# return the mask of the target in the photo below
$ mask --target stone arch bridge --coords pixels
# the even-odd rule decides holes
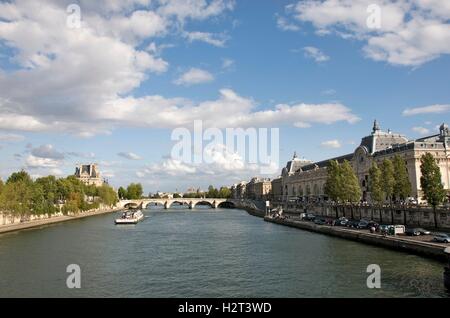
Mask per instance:
[[[173,204],[178,204],[185,205],[192,209],[199,204],[208,205],[212,208],[217,208],[221,206],[221,205],[230,204],[234,206],[232,200],[217,198],[175,198],[173,199],[148,199],[126,200],[122,200],[117,203],[117,207],[122,208],[140,208],[144,209],[150,205],[163,205],[165,209],[169,209]]]

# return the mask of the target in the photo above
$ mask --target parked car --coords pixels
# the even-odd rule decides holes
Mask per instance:
[[[431,235],[431,232],[425,229],[421,228],[417,228],[417,229],[420,233],[422,235]]]
[[[419,230],[420,229],[414,228],[409,228],[405,230],[405,234],[409,236],[420,236],[421,234]]]
[[[365,220],[361,220],[357,225],[356,228],[360,229],[364,229],[368,228],[369,222]]]
[[[350,220],[346,219],[348,218],[342,217],[340,218],[335,221],[335,225],[338,226],[345,226],[348,222]]]
[[[327,224],[326,219],[322,218],[315,218],[314,221],[315,224],[319,225],[323,225]]]
[[[352,228],[356,228],[358,226],[359,222],[359,221],[354,220],[350,220],[346,223],[346,227]]]
[[[434,236],[433,240],[437,242],[445,243],[449,243],[450,241],[450,235],[445,233],[438,233]]]
[[[310,213],[306,213],[306,214],[303,219],[304,220],[308,221],[312,221],[317,217],[314,214]]]

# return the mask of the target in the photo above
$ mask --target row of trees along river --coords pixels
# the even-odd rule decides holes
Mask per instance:
[[[81,212],[99,208],[100,205],[113,206],[119,201],[116,193],[113,188],[106,184],[99,187],[92,185],[86,185],[73,176],[58,179],[54,176],[41,177],[33,180],[28,173],[24,171],[20,171],[11,174],[5,183],[0,179],[0,212],[6,213],[13,216],[42,215],[50,215],[62,212],[64,214]]]
[[[392,160],[388,159],[384,159],[379,167],[374,161],[369,171],[369,188],[372,204],[378,205],[391,204],[394,202],[403,202],[411,195],[412,189],[408,174],[406,163],[398,154]],[[350,163],[347,160],[340,164],[336,161],[331,161],[327,171],[327,180],[325,184],[325,194],[333,201],[339,203],[355,203],[360,201],[362,195],[359,181]],[[421,163],[420,167],[421,173],[420,185],[423,192],[423,197],[433,209],[436,213],[436,207],[444,203],[447,198],[443,184],[440,169],[435,159],[432,154],[426,153],[421,158]]]

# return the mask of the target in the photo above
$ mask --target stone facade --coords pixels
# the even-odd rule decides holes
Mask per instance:
[[[86,185],[91,185],[100,186],[104,184],[104,180],[101,177],[97,164],[81,164],[83,165],[78,165],[75,170],[75,176]]]
[[[272,184],[270,179],[262,179],[257,177],[253,177],[249,182],[242,182],[238,184],[234,184],[231,188],[232,196],[233,199],[244,199],[259,200],[263,200],[270,199],[272,195]]]
[[[369,170],[373,162],[380,165],[384,159],[391,159],[396,155],[402,156],[406,163],[412,188],[411,196],[422,202],[422,192],[420,188],[420,159],[423,154],[430,153],[435,157],[440,167],[444,188],[450,193],[450,137],[448,125],[442,124],[438,134],[410,141],[403,135],[382,131],[375,120],[372,132],[369,136],[363,137],[360,145],[350,154],[314,163],[298,159],[296,155],[282,170],[282,195],[283,201],[295,200],[308,201],[322,201],[327,199],[324,188],[327,177],[327,167],[332,159],[342,163],[345,159],[351,163],[359,180],[363,195],[362,200],[370,202],[369,179]]]

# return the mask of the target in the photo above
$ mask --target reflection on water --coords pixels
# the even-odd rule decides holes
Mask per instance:
[[[206,206],[198,206],[191,211],[185,206],[174,206],[165,211],[162,206],[152,206],[145,210],[146,218],[137,225],[115,226],[113,221],[116,215],[104,215],[53,225],[40,230],[30,230],[0,236],[0,296],[101,297],[349,297],[449,297],[444,289],[442,279],[443,264],[415,256],[268,223],[241,210],[210,209]],[[66,289],[66,266],[73,263],[81,266],[82,288],[78,290]],[[367,274],[366,269],[369,264],[379,264],[382,270],[380,290],[368,289],[366,285]]]

